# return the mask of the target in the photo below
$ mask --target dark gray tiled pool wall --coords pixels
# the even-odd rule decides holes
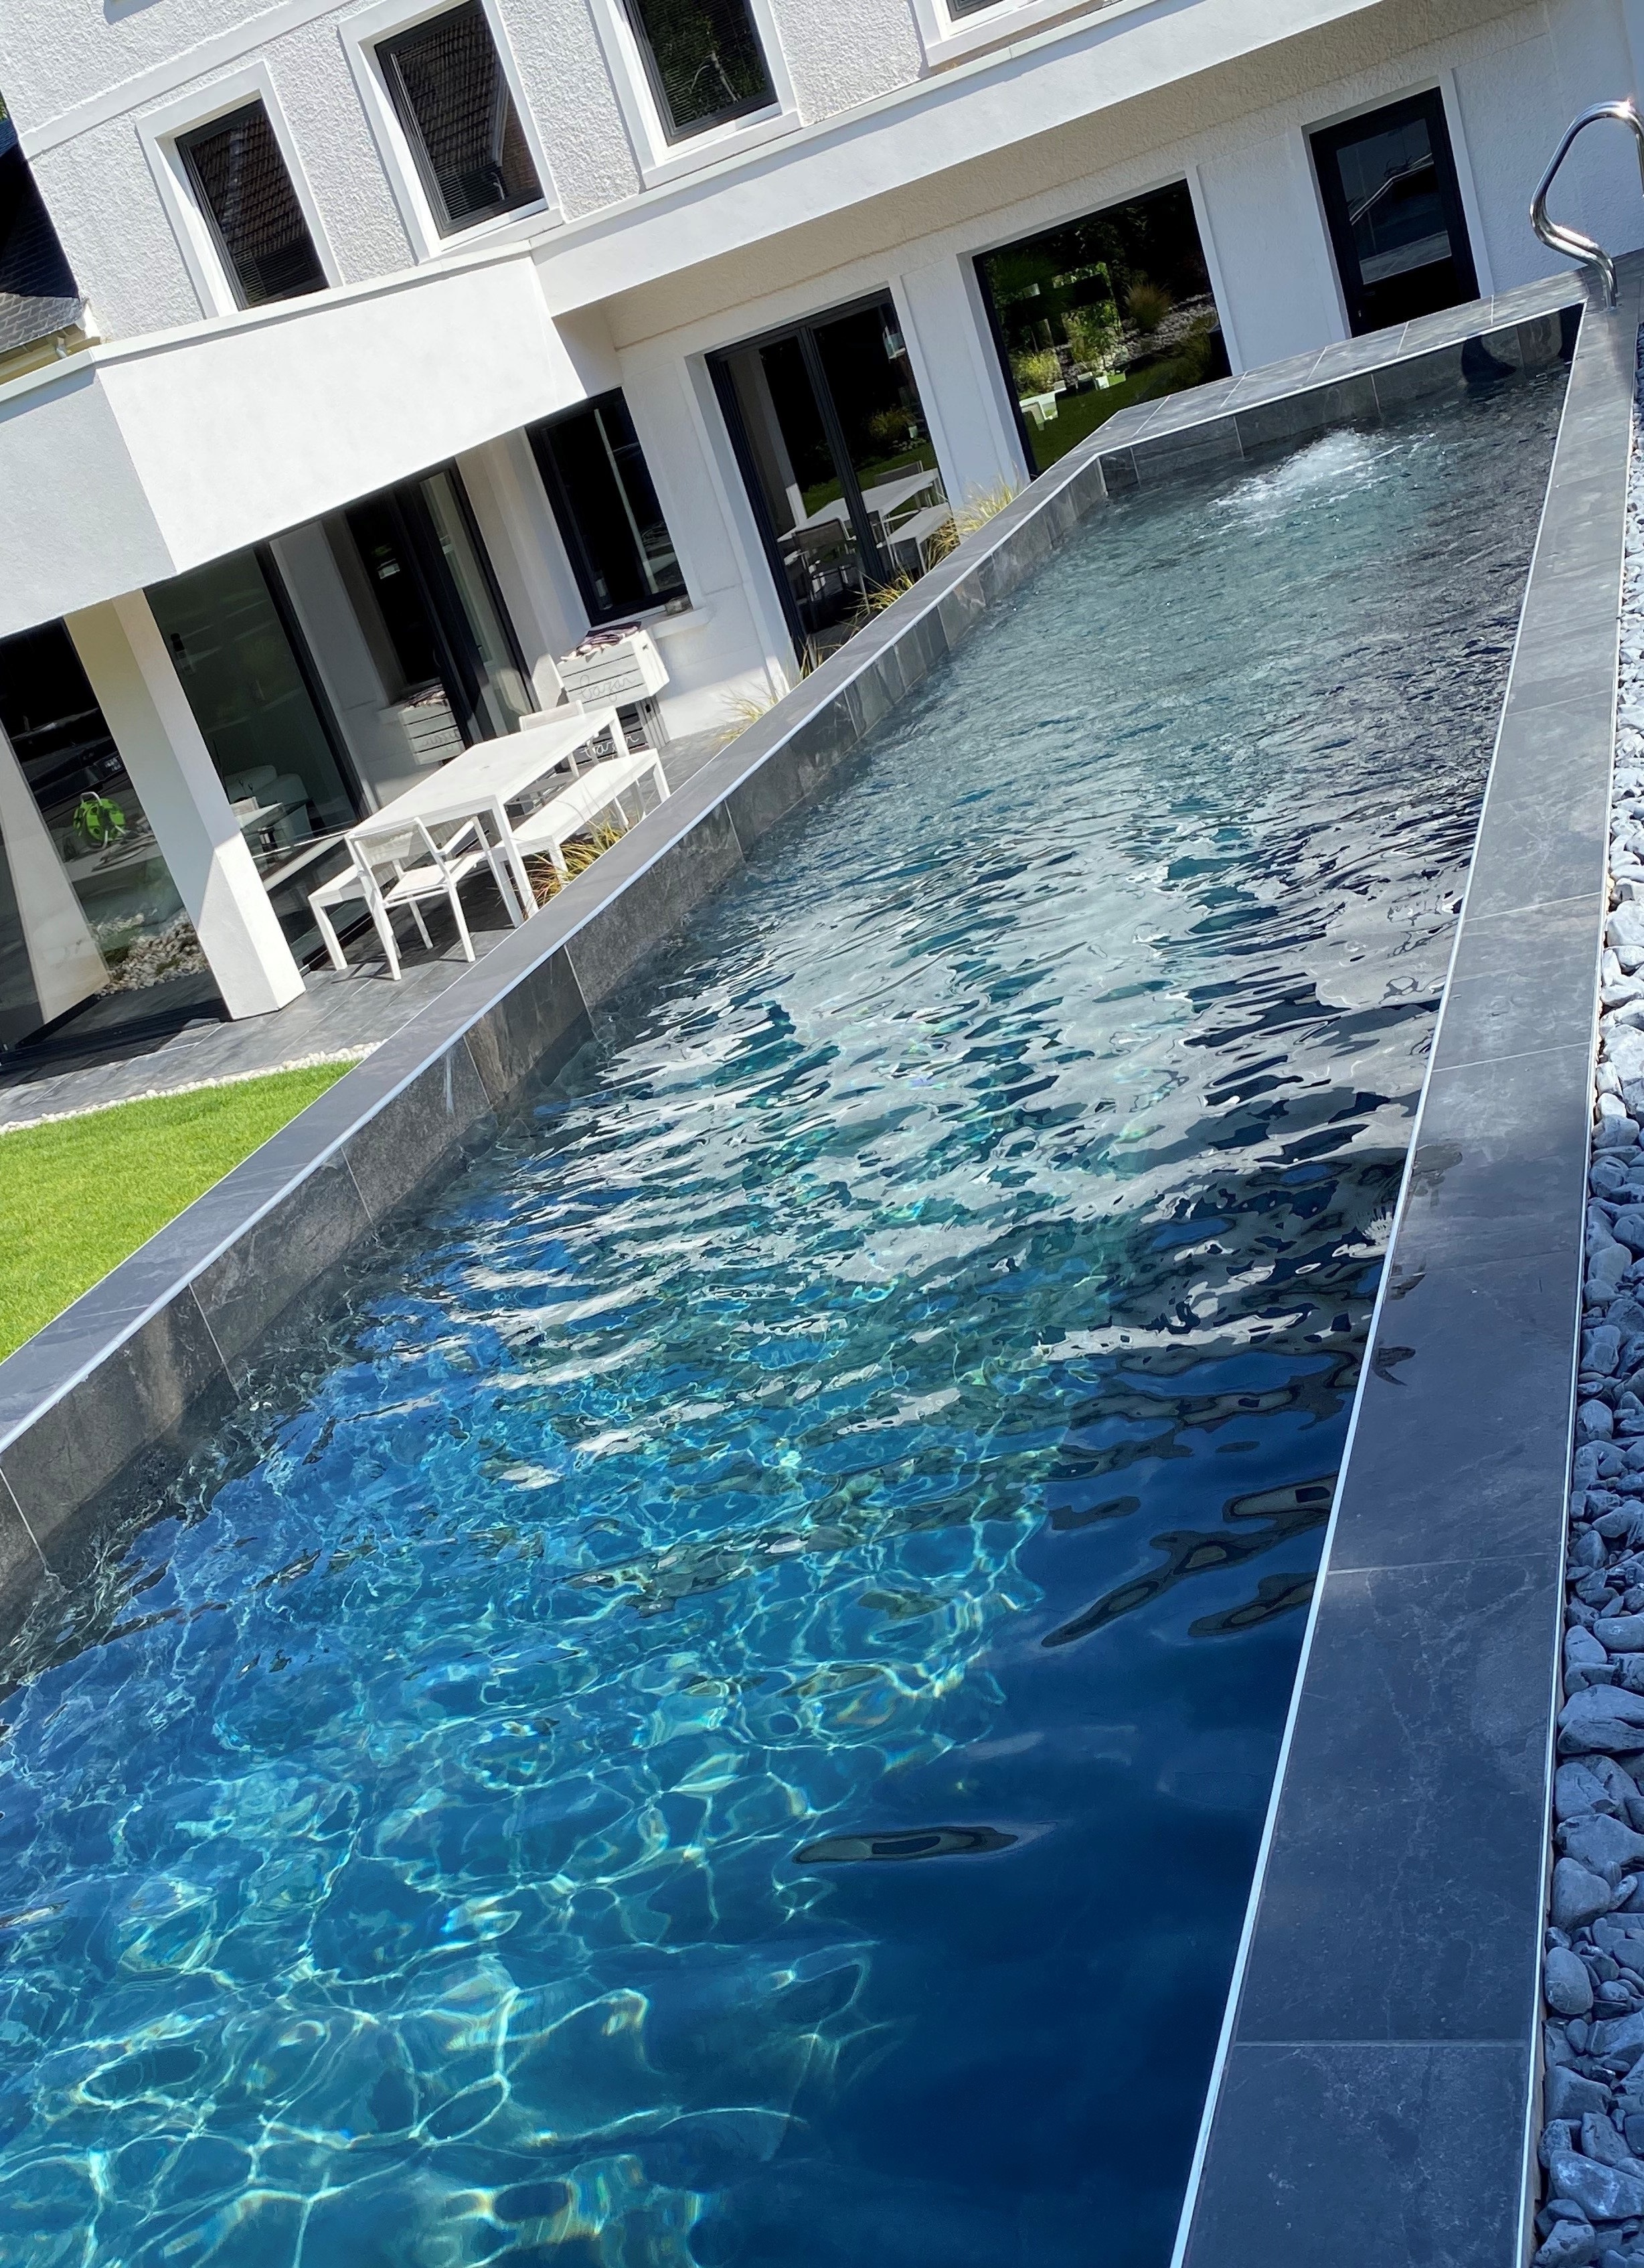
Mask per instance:
[[[1627,469],[1641,281],[1635,267],[1617,313],[1584,318],[1462,921],[1291,1719],[1286,1754],[1177,2255],[1179,2268],[1268,2268],[1278,2261],[1512,2268],[1528,2255],[1551,1766],[1601,937]]]
[[[1383,346],[1378,366],[1375,340],[1354,341],[1317,360],[1328,364],[1323,380],[1316,372],[1303,389],[1236,398],[1250,379],[1225,380],[1185,396],[1169,397],[1149,416],[1136,438],[1116,446],[1105,430],[1096,438],[1106,488],[1115,493],[1179,474],[1259,457],[1340,424],[1373,423],[1426,399],[1452,391],[1460,379],[1547,367],[1568,356],[1579,311],[1570,306],[1514,320],[1494,329],[1431,347],[1390,363]],[[1225,397],[1232,407],[1190,419],[1183,407],[1206,393]]]

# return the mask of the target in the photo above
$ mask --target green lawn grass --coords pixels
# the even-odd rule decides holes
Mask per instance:
[[[114,1106],[74,1118],[0,1134],[0,1358],[14,1350],[300,1111],[352,1065],[340,1063],[314,1065],[240,1083]]]

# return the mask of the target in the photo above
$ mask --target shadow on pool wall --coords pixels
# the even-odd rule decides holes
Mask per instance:
[[[53,2010],[52,2040],[14,2039],[0,2198],[85,2216],[108,2260],[232,2225],[277,2268],[302,2220],[305,2268],[444,2233],[476,2259],[841,2267],[881,2253],[942,2268],[1087,2258],[1093,2228],[1124,2268],[1164,2257],[1290,1686],[1305,1597],[1440,985],[1543,475],[1526,446],[1488,508],[1390,430],[1328,441],[1303,473],[1249,485],[1257,512],[1205,521],[1200,485],[1117,505],[1135,571],[1089,541],[889,718],[851,788],[780,829],[630,982],[587,980],[552,1078],[465,1123],[485,1152],[351,1249],[308,1317],[280,1325],[295,1370],[247,1354],[233,1411],[136,1538],[34,1628],[11,1703],[8,1909],[26,1918],[13,2011]],[[1168,594],[1192,592],[1196,541],[1275,557],[1278,527],[1322,560],[1257,740],[1235,716],[1171,737],[1186,705],[1213,713],[1268,594],[1244,571],[1189,662]],[[998,657],[1043,689],[1049,652],[1103,653],[1102,608],[1124,608],[1155,652],[1092,712],[1044,693],[1033,747]],[[1443,404],[1481,462],[1513,401],[1550,441],[1557,378]],[[1010,761],[1034,757],[1036,825],[1006,827]],[[1435,628],[1422,593],[1466,571],[1471,612]],[[940,712],[962,696],[975,745],[964,793]],[[1397,697],[1368,697],[1356,663],[1379,644]],[[123,2172],[93,2200],[80,2160],[93,2146]],[[1346,726],[1313,696],[1347,682],[1357,696]],[[1358,548],[1333,553],[1338,493]]]

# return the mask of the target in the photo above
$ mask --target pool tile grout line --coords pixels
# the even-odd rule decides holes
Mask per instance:
[[[1616,635],[1594,649],[1586,712],[1569,718],[1556,751],[1566,837],[1579,843],[1576,868],[1531,902],[1513,876],[1544,850],[1505,823],[1503,767],[1545,657],[1563,643],[1547,585],[1576,586],[1594,620],[1618,626],[1624,485],[1643,267],[1626,261],[1621,312],[1582,317],[1465,895],[1368,1344],[1397,1357],[1397,1376],[1368,1359],[1359,1385],[1178,2234],[1172,2268],[1265,2268],[1276,2259],[1379,2263],[1396,2228],[1401,2258],[1442,2258],[1454,2268],[1516,2268],[1528,2250],[1541,1934],[1561,1587],[1563,1506],[1574,1394],[1584,1191],[1608,798],[1614,730]],[[1456,974],[1470,943],[1492,940],[1498,967],[1503,911],[1514,909],[1513,942],[1527,948],[1584,906],[1591,917],[1593,983],[1572,990],[1559,1037],[1512,1059],[1449,1053],[1461,1003],[1477,986]],[[1507,2037],[1469,2017],[1485,1983],[1461,1947],[1444,1968],[1445,1916],[1477,1904],[1476,1851],[1453,1826],[1489,1808],[1494,1910],[1522,1921],[1510,1990],[1522,1990],[1522,2024]],[[1337,2006],[1393,2015],[1396,1978],[1418,1963],[1427,1984],[1425,2029],[1391,2021],[1353,2043],[1321,2007],[1317,2030],[1295,2037],[1294,1977],[1331,1977]],[[1512,1614],[1488,1628],[1444,1623],[1442,1646],[1416,1608],[1420,1594],[1456,1594],[1485,1572]],[[1614,542],[1574,523],[1587,507],[1560,469],[1613,458]],[[1340,1722],[1345,1696],[1397,1690],[1397,1737],[1354,1736]],[[1451,1414],[1461,1354],[1493,1325],[1493,1368],[1478,1408]],[[1509,1061],[1540,1068],[1523,1126],[1504,1122],[1493,1086]],[[1476,1555],[1401,1560],[1436,1519],[1480,1546]],[[1470,2041],[1495,2051],[1487,2080],[1460,2095],[1448,2058]],[[1448,1792],[1436,1830],[1405,1846],[1424,1813],[1408,1785],[1412,1754],[1426,1783]],[[1490,1224],[1515,1230],[1514,1245],[1478,1241]],[[1380,1569],[1399,1575],[1398,1599],[1380,1597]],[[1539,1244],[1517,1231],[1526,1215],[1539,1216]]]
[[[48,1572],[48,1562],[32,1527],[4,1474],[0,1472],[0,1491],[4,1491],[4,1504],[14,1514],[34,1552],[41,1572]]]
[[[215,1375],[232,1391],[247,1353],[224,1356],[215,1320],[220,1278],[233,1296],[250,1299],[262,1331],[339,1258],[345,1245],[305,1256],[300,1233],[284,1236],[267,1268],[257,1232],[277,1219],[294,1230],[321,1209],[315,1192],[339,1160],[369,1235],[554,1056],[586,1038],[601,999],[750,858],[769,829],[823,792],[863,741],[975,625],[998,608],[1108,499],[1110,473],[1132,488],[1137,459],[1154,477],[1145,435],[1161,414],[1174,420],[1156,446],[1186,470],[1204,462],[1205,437],[1230,423],[1225,402],[1264,381],[1260,370],[1205,389],[1222,408],[1174,395],[1152,405],[1116,453],[1099,428],[645,818],[619,843],[402,1027],[307,1110],[0,1366],[0,1475],[20,1506],[31,1493],[20,1465],[33,1433],[70,1397],[96,1397],[110,1365],[124,1373],[119,1395],[134,1456],[173,1432],[179,1413],[153,1405],[141,1348],[186,1292],[216,1353]],[[1437,383],[1460,384],[1473,340],[1515,341],[1522,368],[1555,358],[1559,311],[1581,303],[1581,282],[1568,277],[1454,311],[1443,339],[1425,336],[1407,353],[1411,328],[1322,353],[1231,416],[1292,404],[1300,421],[1274,431],[1277,444],[1368,413],[1342,401],[1343,390],[1410,363],[1445,358]],[[59,1526],[117,1476],[112,1469],[85,1491],[56,1477],[40,1512]],[[1353,367],[1317,379],[1345,350]],[[443,1094],[431,1095],[428,1080],[443,1065]]]

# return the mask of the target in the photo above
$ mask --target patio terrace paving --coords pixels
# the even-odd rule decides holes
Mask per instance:
[[[151,995],[105,995],[68,1022],[57,1047],[22,1050],[0,1064],[0,1130],[213,1082],[266,1074],[321,1059],[341,1060],[374,1049],[446,990],[468,965],[444,907],[426,909],[434,947],[402,946],[403,979],[393,982],[370,934],[350,941],[346,975],[323,965],[304,970],[305,993],[272,1014],[234,1021],[225,1020],[208,977],[174,979],[151,990],[155,1015],[144,1019],[136,1005]],[[477,959],[483,959],[510,934],[511,924],[489,880],[463,900]],[[711,733],[676,740],[660,752],[671,791],[676,789],[724,744],[725,735]]]

